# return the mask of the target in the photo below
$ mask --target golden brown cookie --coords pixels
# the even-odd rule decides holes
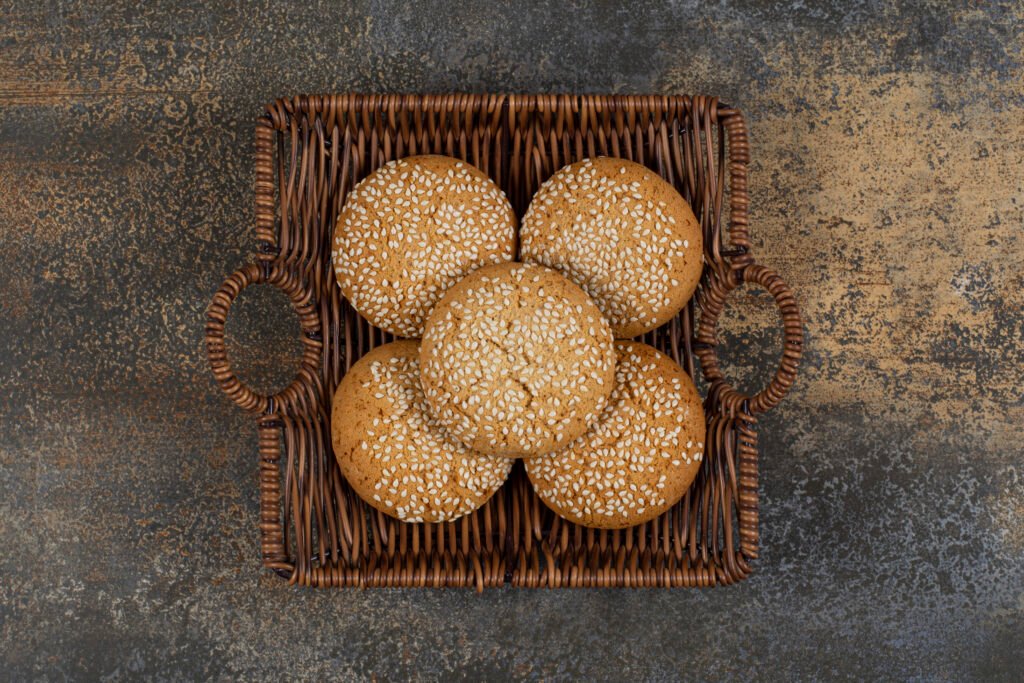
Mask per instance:
[[[426,323],[421,350],[422,382],[427,401],[440,423],[455,437],[474,450],[502,456],[527,457],[545,454],[583,434],[603,409],[614,380],[615,354],[611,332],[597,307],[581,289],[555,271],[535,264],[508,263],[481,268],[454,285],[437,305]]]
[[[484,504],[504,482],[514,461],[476,453],[446,436],[431,416],[424,401],[419,379],[419,349],[416,341],[398,341],[374,349],[355,364],[344,377],[333,399],[331,431],[334,452],[343,475],[358,495],[376,509],[406,522],[444,522],[463,516]]]
[[[700,226],[685,199],[659,175],[639,164],[617,158],[599,157],[565,166],[548,179],[534,196],[522,222],[520,259],[553,267],[581,286],[595,301],[610,323],[616,338],[631,338],[657,327],[674,317],[692,296],[702,273],[702,236]]]
[[[505,195],[490,178],[470,164],[451,157],[429,155],[409,157],[388,163],[361,181],[348,196],[335,225],[333,259],[337,281],[352,306],[372,324],[400,337],[420,338],[423,322],[436,302],[452,284],[482,265],[512,260],[515,253],[517,218]]]
[[[616,341],[618,360],[614,389],[607,405],[594,428],[564,448],[546,457],[526,461],[526,471],[538,495],[556,513],[574,523],[595,528],[615,529],[629,527],[655,518],[676,503],[684,494],[698,472],[703,455],[706,426],[700,397],[688,375],[667,356],[644,344]]]

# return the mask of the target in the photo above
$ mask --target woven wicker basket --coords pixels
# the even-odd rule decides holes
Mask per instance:
[[[777,273],[755,263],[748,236],[747,133],[741,113],[708,97],[443,95],[439,96],[347,95],[284,98],[270,105],[256,126],[256,251],[254,261],[229,276],[214,296],[206,320],[206,343],[213,374],[229,397],[255,417],[259,438],[260,529],[263,564],[295,584],[315,586],[615,586],[703,586],[732,583],[746,577],[758,552],[758,460],[755,416],[777,404],[793,382],[803,339],[796,301]],[[340,295],[329,258],[333,225],[348,191],[362,178],[389,160],[424,152],[457,156],[484,170],[504,189],[520,216],[540,184],[562,165],[590,156],[605,155],[635,160],[659,173],[688,199],[703,228],[706,264],[699,293],[676,319],[641,338],[673,357],[693,376],[697,358],[708,385],[706,456],[694,485],[679,503],[655,521],[619,532],[581,528],[554,516],[533,493],[518,463],[504,487],[481,510],[448,524],[404,524],[373,510],[351,492],[334,461],[329,434],[331,395],[346,370],[368,350],[392,339],[360,318]],[[288,294],[300,319],[304,349],[301,370],[290,385],[272,397],[257,394],[236,378],[225,353],[224,328],[229,308],[242,289],[253,284],[272,284]],[[716,322],[729,292],[743,282],[759,283],[776,298],[784,325],[784,357],[770,385],[751,398],[728,386],[715,355]],[[728,205],[728,243],[721,229],[724,204]]]

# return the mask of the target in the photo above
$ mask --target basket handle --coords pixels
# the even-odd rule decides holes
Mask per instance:
[[[795,380],[798,363],[802,353],[803,335],[800,311],[791,290],[775,271],[756,263],[739,270],[729,270],[723,278],[715,274],[703,290],[701,312],[694,351],[700,359],[703,375],[726,410],[737,410],[746,402],[751,413],[765,412],[779,403],[789,390]],[[743,282],[757,283],[772,294],[783,318],[784,344],[780,365],[770,383],[753,397],[743,394],[729,384],[722,373],[716,351],[717,321],[724,307],[727,296]]]
[[[316,388],[320,385],[318,374],[322,353],[321,326],[314,302],[296,273],[278,266],[250,263],[228,276],[214,295],[207,310],[206,333],[206,347],[212,373],[228,397],[245,410],[256,413],[270,413],[316,400]],[[299,372],[288,386],[271,396],[265,396],[253,390],[237,378],[227,356],[225,345],[225,325],[229,309],[242,290],[253,284],[270,284],[276,286],[288,296],[298,316],[303,333],[304,348]]]

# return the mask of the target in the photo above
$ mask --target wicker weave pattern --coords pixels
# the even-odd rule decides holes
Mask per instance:
[[[794,381],[802,343],[801,321],[794,297],[777,273],[754,263],[748,232],[747,166],[751,157],[742,114],[707,97],[446,95],[442,96],[333,95],[277,100],[258,121],[256,132],[256,260],[228,277],[209,306],[206,324],[207,347],[214,376],[231,399],[256,416],[259,444],[262,555],[264,564],[295,584],[318,586],[642,586],[702,586],[733,583],[746,577],[758,552],[757,441],[755,416],[777,404]],[[352,494],[333,461],[328,430],[331,395],[344,373],[365,352],[392,339],[363,321],[341,297],[329,259],[333,225],[348,191],[362,178],[390,159],[424,153],[457,156],[484,170],[504,189],[520,216],[540,184],[561,166],[588,156],[606,155],[636,160],[661,174],[688,199],[704,230],[706,266],[698,294],[679,317],[641,338],[672,356],[693,376],[697,357],[710,388],[705,404],[709,425],[701,472],[684,499],[660,518],[631,529],[610,532],[585,529],[559,519],[540,502],[517,464],[509,481],[481,510],[449,524],[404,524],[375,511]],[[232,301],[250,284],[273,284],[288,294],[300,319],[305,347],[300,373],[288,387],[272,396],[260,396],[236,379],[224,350],[224,325]],[[728,294],[743,282],[757,283],[773,294],[784,319],[784,354],[771,384],[751,398],[727,384],[715,354],[716,324]],[[722,210],[728,201],[728,240],[722,232]]]

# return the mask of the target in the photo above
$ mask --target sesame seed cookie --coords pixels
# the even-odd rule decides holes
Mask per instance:
[[[331,430],[334,453],[343,475],[358,495],[374,508],[406,522],[442,522],[454,520],[480,507],[496,492],[506,479],[514,461],[476,453],[447,437],[427,410],[419,380],[419,350],[416,341],[398,341],[374,349],[356,363],[342,379],[333,400]]]
[[[615,355],[611,330],[592,300],[577,286],[553,270],[533,264],[510,263],[483,267],[453,286],[435,308],[426,323],[421,350],[421,376],[426,399],[440,423],[455,437],[474,450],[499,456],[526,457],[546,454],[585,432],[601,412],[613,387]]]
[[[423,322],[436,302],[452,284],[482,265],[512,260],[515,255],[517,218],[506,196],[488,176],[468,163],[450,157],[427,155],[410,157],[389,162],[360,182],[349,194],[335,225],[333,259],[336,277],[345,297],[368,322],[399,337],[420,338]]]
[[[644,344],[616,341],[618,361],[614,388],[608,404],[593,429],[547,458],[526,460],[527,474],[541,500],[563,518],[580,525],[608,529],[625,528],[656,518],[682,498],[698,472],[703,455],[706,428],[701,399],[690,377],[667,356]]]
[[[540,186],[522,220],[520,260],[539,263],[557,269],[579,285],[593,298],[610,323],[616,338],[632,338],[671,320],[690,299],[700,279],[703,261],[701,228],[687,202],[669,183],[643,165],[620,159],[604,157],[585,160],[563,167]]]

